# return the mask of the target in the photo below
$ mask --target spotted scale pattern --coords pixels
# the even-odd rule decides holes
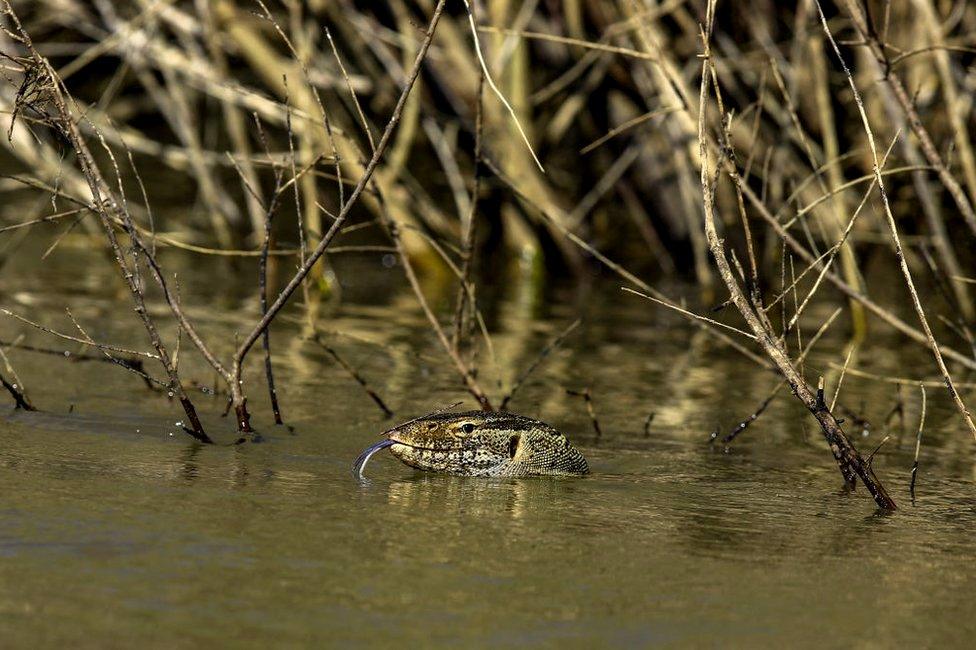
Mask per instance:
[[[469,411],[461,413],[440,413],[410,421],[390,431],[387,436],[395,443],[390,447],[392,454],[406,464],[421,470],[473,476],[512,477],[542,475],[585,475],[589,470],[585,458],[559,431],[544,422],[506,412]]]

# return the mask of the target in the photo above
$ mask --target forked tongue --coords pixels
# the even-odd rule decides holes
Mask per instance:
[[[396,443],[392,440],[386,439],[372,445],[363,451],[356,460],[353,466],[353,473],[358,479],[363,479],[363,470],[371,456],[382,449],[389,447]]]

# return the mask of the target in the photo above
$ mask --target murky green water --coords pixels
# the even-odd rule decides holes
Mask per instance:
[[[274,329],[279,388],[288,429],[272,427],[256,367],[250,372],[252,408],[265,443],[201,448],[176,429],[181,411],[119,368],[10,351],[40,414],[1,410],[0,433],[0,635],[4,647],[406,646],[837,646],[964,645],[975,631],[973,533],[976,522],[971,443],[938,392],[932,390],[917,504],[906,496],[919,405],[915,389],[906,390],[906,434],[893,436],[874,464],[902,506],[893,516],[879,516],[864,493],[845,494],[817,429],[787,397],[779,399],[729,454],[704,442],[717,423],[727,430],[761,403],[776,379],[657,309],[617,293],[613,282],[588,289],[564,288],[545,300],[509,282],[487,309],[501,373],[508,379],[531,361],[539,347],[580,313],[585,325],[531,380],[513,407],[563,428],[588,456],[594,474],[584,479],[485,480],[419,474],[384,453],[368,465],[365,486],[350,476],[350,462],[391,423],[319,348],[295,338],[299,326],[287,321]],[[344,301],[322,309],[333,342],[405,419],[463,397],[400,276],[371,256],[343,261]],[[67,332],[66,306],[95,338],[145,347],[141,331],[108,263],[68,242],[48,264],[37,265],[38,250],[8,251],[0,283],[4,306]],[[179,274],[191,315],[227,341],[253,316],[252,267],[169,255],[165,262]],[[916,376],[929,367],[924,356],[881,332],[860,352],[860,368]],[[848,376],[842,398],[875,422],[874,433],[858,442],[868,452],[882,439],[883,419],[894,403],[895,388]],[[824,372],[828,361],[843,361],[843,323],[806,367],[809,373]],[[223,399],[197,395],[211,432],[230,442],[231,423],[219,417]],[[591,386],[604,434],[597,439],[581,402],[564,391]],[[8,320],[0,323],[4,339],[23,332],[33,344],[64,345]],[[208,385],[212,379],[184,345],[184,374]],[[642,426],[650,410],[657,413],[647,437]],[[242,279],[227,286],[212,281],[235,274]]]

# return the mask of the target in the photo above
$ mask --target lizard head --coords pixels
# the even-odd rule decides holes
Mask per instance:
[[[404,463],[417,469],[472,476],[580,475],[588,473],[587,461],[562,433],[542,422],[506,412],[471,411],[460,413],[440,413],[415,419],[388,431],[391,452]]]

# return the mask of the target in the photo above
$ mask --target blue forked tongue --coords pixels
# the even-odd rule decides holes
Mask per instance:
[[[391,446],[396,443],[392,440],[386,439],[372,445],[362,452],[353,465],[353,474],[360,479],[364,478],[362,473],[364,468],[371,456],[380,450]]]

